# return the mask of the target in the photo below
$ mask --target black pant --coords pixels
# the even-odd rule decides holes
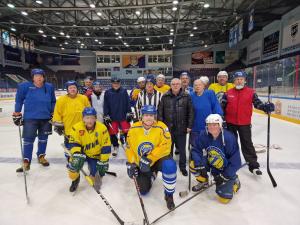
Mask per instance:
[[[152,180],[151,180],[153,173],[155,173],[155,177],[158,172],[158,171],[162,171],[162,162],[167,159],[172,158],[169,156],[165,156],[167,157],[164,157],[155,162],[156,163],[152,166],[151,167],[151,171],[147,173],[143,173],[139,171],[139,174],[137,178],[137,182],[139,186],[140,192],[141,194],[145,194],[148,193],[152,186]]]
[[[255,149],[253,145],[252,138],[251,129],[251,125],[239,125],[227,124],[227,129],[232,132],[236,137],[237,139],[237,132],[240,138],[241,148],[241,149],[246,162],[250,163],[249,164],[249,168],[255,169],[253,168],[259,168],[260,165],[259,164],[257,161],[257,157]]]
[[[173,156],[173,152],[174,144],[179,151],[179,168],[181,169],[185,169],[186,167],[186,134],[174,134],[172,131],[171,134],[172,139],[171,152],[171,156]]]
[[[119,147],[118,138],[117,136],[118,134],[114,135],[110,135],[110,139],[113,146],[115,147]],[[126,140],[124,140],[126,143],[127,134],[128,133],[123,133],[124,139]],[[120,140],[122,144],[123,144],[122,141],[123,140]],[[122,138],[121,136],[120,138]]]

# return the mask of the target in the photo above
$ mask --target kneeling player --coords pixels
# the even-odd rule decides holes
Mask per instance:
[[[223,203],[227,203],[233,198],[233,193],[237,192],[240,187],[240,183],[236,173],[241,166],[241,162],[239,149],[237,141],[234,135],[228,131],[222,129],[222,125],[223,121],[220,115],[216,114],[210,114],[206,119],[206,131],[204,131],[197,137],[193,146],[192,147],[192,160],[190,163],[190,170],[196,177],[198,184],[191,189],[194,191],[199,191],[207,186],[208,182],[208,178],[207,171],[210,170],[214,178],[216,185],[216,192],[218,196],[218,200]]]
[[[171,137],[167,127],[164,123],[155,120],[157,112],[155,106],[146,105],[141,108],[141,115],[142,113],[141,121],[134,123],[128,132],[126,154],[128,160],[127,167],[128,176],[131,178],[135,177],[139,186],[141,195],[145,195],[149,192],[158,171],[162,171],[162,177],[164,186],[165,198],[168,209],[172,209],[175,207],[173,199],[173,193],[175,192],[176,180],[176,162],[170,157],[171,145]]]
[[[97,171],[101,177],[105,175],[105,173],[108,169],[109,164],[108,163],[111,151],[111,147],[110,137],[108,133],[107,129],[105,125],[97,121],[96,116],[97,114],[95,109],[91,107],[86,107],[82,113],[83,117],[83,121],[76,124],[72,127],[72,129],[69,141],[71,149],[70,151],[71,157],[69,163],[68,162],[69,176],[72,181],[70,192],[74,192],[77,188],[80,180],[80,176],[79,172],[82,168],[86,160],[89,167],[90,172],[90,176],[93,181]]]

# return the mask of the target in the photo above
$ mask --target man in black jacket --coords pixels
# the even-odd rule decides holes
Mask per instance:
[[[158,110],[158,120],[164,122],[168,127],[172,136],[172,140],[171,155],[173,154],[173,148],[175,143],[179,151],[179,166],[180,170],[184,176],[187,176],[186,163],[186,153],[185,149],[186,143],[186,134],[190,132],[193,124],[194,113],[191,99],[189,95],[181,89],[181,82],[178,78],[174,78],[171,82],[171,89],[164,94],[159,105]]]

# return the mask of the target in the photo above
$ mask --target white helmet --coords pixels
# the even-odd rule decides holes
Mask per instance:
[[[138,77],[137,82],[139,82],[137,83],[142,82],[147,80],[143,77]]]
[[[209,78],[206,76],[201,76],[199,79],[206,85],[209,83]]]
[[[206,124],[214,123],[218,123],[221,128],[222,128],[223,122],[223,121],[222,117],[218,114],[210,114],[206,119]]]
[[[228,77],[228,73],[225,71],[219,71],[217,75],[217,77],[220,76],[224,76]]]
[[[165,76],[163,74],[159,74],[156,78],[156,79],[160,78],[165,79]]]

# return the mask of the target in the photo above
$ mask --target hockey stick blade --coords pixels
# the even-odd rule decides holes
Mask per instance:
[[[109,171],[106,171],[105,173],[112,176],[117,177],[117,173]]]
[[[162,215],[157,218],[152,222],[149,224],[152,225],[154,224],[170,213],[174,211],[181,206],[184,205],[184,204],[197,196],[211,187],[215,185],[214,181],[213,183],[209,185],[205,188],[201,190],[195,194],[185,200],[176,206],[171,210],[168,211]]]

